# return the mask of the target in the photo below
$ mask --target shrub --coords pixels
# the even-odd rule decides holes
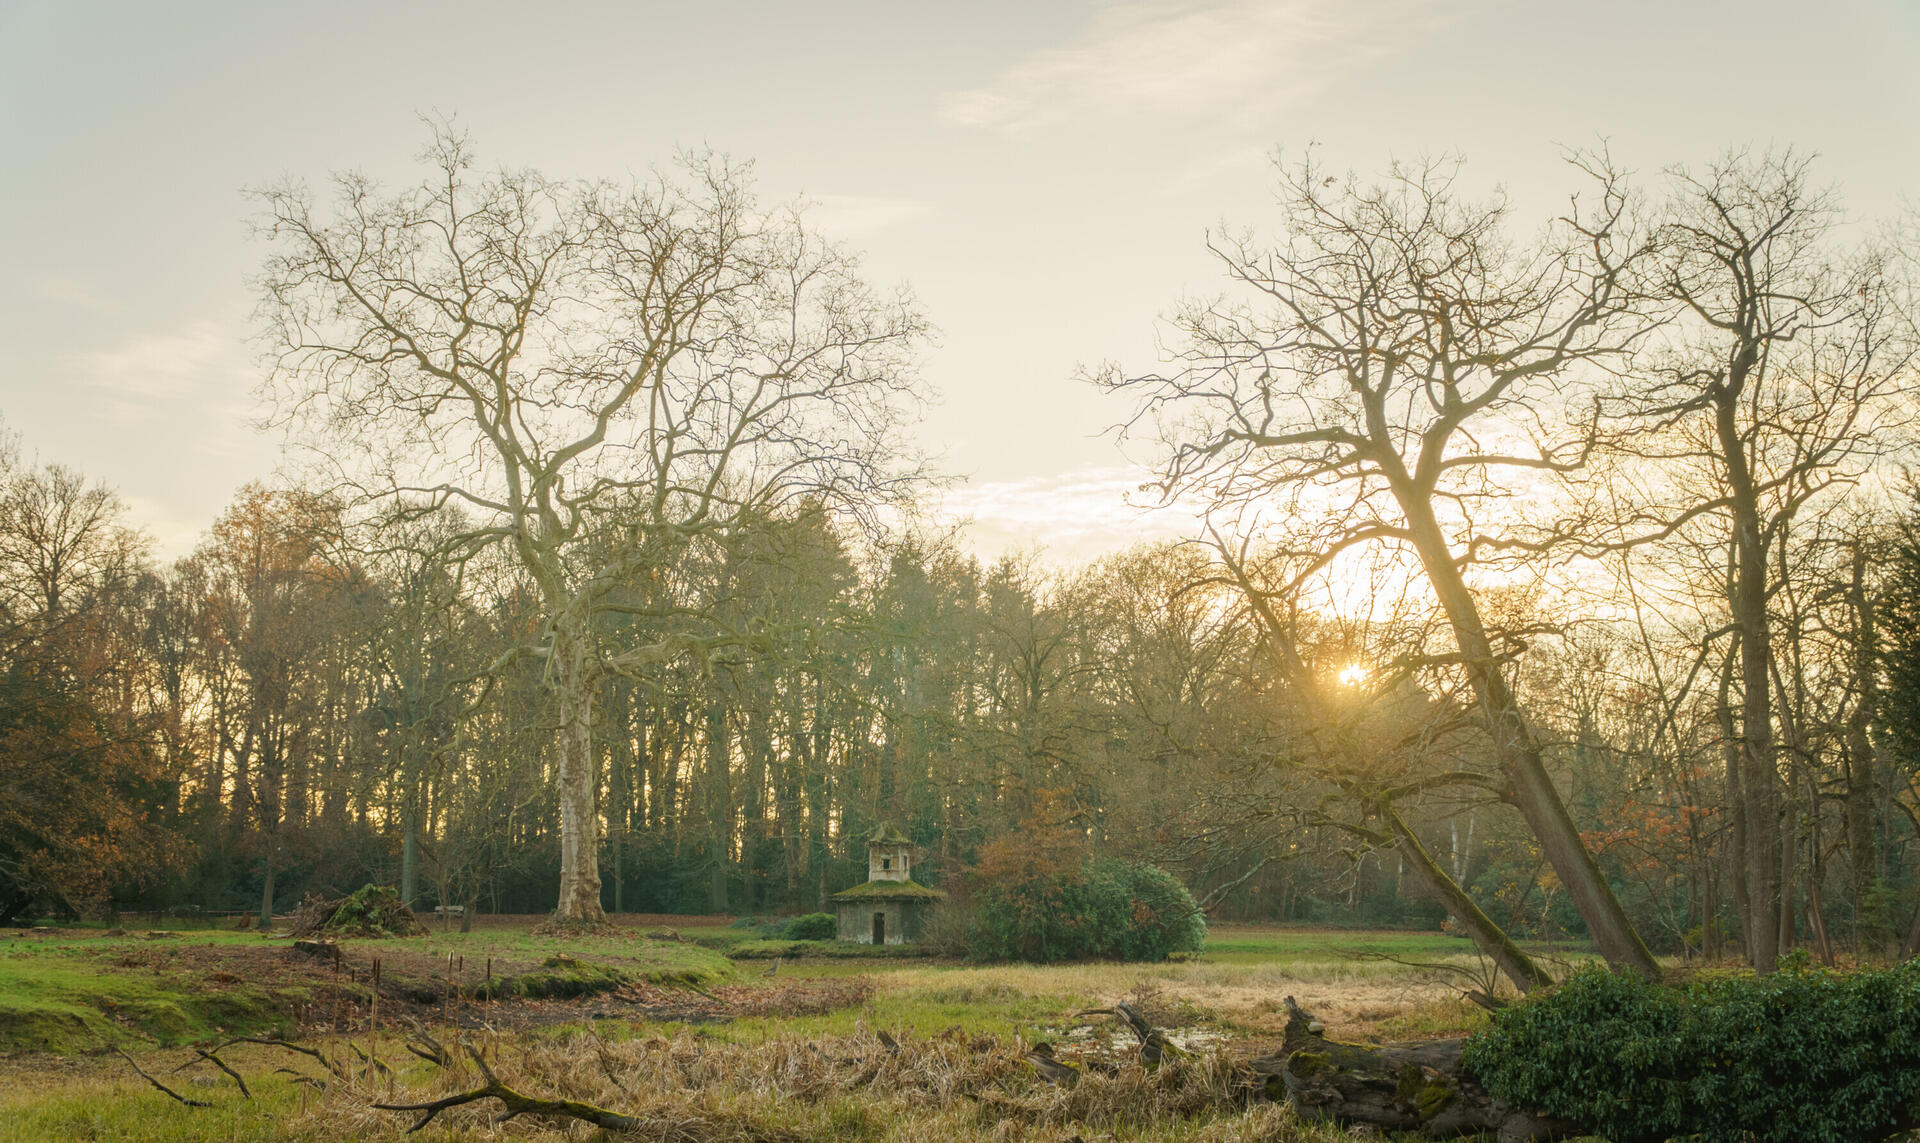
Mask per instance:
[[[787,940],[830,941],[837,937],[837,922],[833,913],[817,912],[794,917],[787,921],[782,928],[781,937]]]
[[[1175,952],[1198,950],[1205,937],[1205,920],[1189,891],[1172,875],[1152,865],[1110,859],[1086,861],[1076,869],[1054,871],[1035,865],[1019,871],[1023,876],[983,879],[974,887],[972,917],[967,940],[969,952],[978,959],[1047,962],[1076,959],[1163,960]]]
[[[1551,993],[1523,1001],[1495,1015],[1491,1030],[1468,1039],[1463,1064],[1496,1098],[1569,1119],[1620,1143],[1697,1136],[1701,1143],[1831,1143],[1889,1137],[1911,1115],[1920,1081],[1920,961],[1887,969],[1842,974],[1796,965],[1773,975],[1705,977],[1675,988],[1590,967],[1576,972]]]

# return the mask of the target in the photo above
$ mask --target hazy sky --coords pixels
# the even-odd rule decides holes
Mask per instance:
[[[279,444],[255,432],[249,279],[264,251],[248,238],[246,186],[355,166],[395,183],[410,180],[426,113],[456,114],[486,160],[532,165],[556,176],[621,176],[698,145],[754,159],[765,197],[810,196],[824,225],[864,249],[872,278],[911,283],[942,332],[926,373],[943,395],[921,432],[967,484],[947,498],[950,510],[973,514],[982,551],[1036,541],[1073,560],[1179,523],[1131,518],[1118,496],[1139,480],[1103,429],[1126,412],[1073,378],[1076,364],[1153,362],[1155,320],[1178,296],[1220,288],[1201,246],[1208,227],[1265,221],[1271,151],[1319,141],[1334,164],[1375,171],[1392,155],[1462,151],[1473,180],[1545,210],[1566,186],[1556,145],[1609,137],[1616,157],[1646,173],[1747,142],[1814,149],[1857,217],[1887,217],[1920,197],[1920,0],[1574,2],[1345,0],[962,3],[261,3],[0,3],[0,416],[38,454],[115,484],[167,554],[185,552],[242,482],[272,474]]]

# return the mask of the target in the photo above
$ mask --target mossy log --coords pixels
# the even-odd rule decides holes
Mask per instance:
[[[1498,1102],[1461,1070],[1462,1038],[1417,1043],[1373,1046],[1328,1040],[1311,1017],[1288,996],[1285,1040],[1279,1052],[1252,1062],[1270,1097],[1290,1099],[1303,1118],[1329,1120],[1345,1125],[1366,1125],[1382,1130],[1419,1132],[1433,1139],[1488,1134],[1505,1143],[1558,1140],[1588,1133],[1576,1125]]]

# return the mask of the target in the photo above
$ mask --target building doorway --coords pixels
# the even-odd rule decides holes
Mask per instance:
[[[872,943],[876,945],[885,945],[885,914],[881,912],[875,912],[872,919]]]

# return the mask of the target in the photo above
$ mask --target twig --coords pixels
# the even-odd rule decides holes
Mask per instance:
[[[274,1069],[274,1074],[286,1074],[294,1078],[289,1082],[309,1084],[319,1090],[326,1090],[326,1081],[311,1077],[287,1067],[279,1067]]]
[[[633,1099],[633,1094],[621,1081],[616,1074],[611,1056],[605,1042],[590,1023],[586,1027],[586,1032],[593,1041],[600,1066],[608,1081],[625,1096]]]
[[[349,1040],[348,1047],[364,1062],[370,1064],[373,1068],[389,1077],[393,1074],[390,1068],[375,1055],[371,1055]]]

